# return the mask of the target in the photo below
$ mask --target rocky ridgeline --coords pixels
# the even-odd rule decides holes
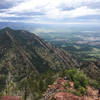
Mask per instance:
[[[51,85],[49,85],[47,90],[43,95],[44,99],[43,97],[43,100],[99,100],[98,97],[98,95],[97,90],[96,90],[89,86],[88,88],[87,86],[87,92],[85,96],[78,96],[74,95],[72,91],[76,92],[74,91],[76,91],[74,88],[74,83],[69,81],[70,80],[64,80],[63,78],[59,78]]]

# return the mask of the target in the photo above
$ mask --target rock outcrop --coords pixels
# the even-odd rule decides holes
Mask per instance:
[[[51,86],[50,84],[47,90],[43,95],[44,96],[43,100],[53,100],[51,99],[56,100],[100,100],[98,98],[98,94],[97,90],[96,90],[93,88],[89,86],[88,88],[87,86],[87,91],[86,95],[82,96],[76,96],[75,93],[74,95],[72,91],[76,91],[74,88],[74,83],[69,81],[70,80],[65,80],[62,78],[58,78]],[[69,83],[70,85],[71,86],[68,85]]]
[[[2,96],[1,100],[23,100],[19,98],[20,97],[10,96]]]

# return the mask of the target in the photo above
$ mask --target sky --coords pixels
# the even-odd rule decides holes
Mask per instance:
[[[100,0],[0,0],[0,22],[20,22],[25,23],[48,24],[76,24],[83,25],[87,24],[100,25]]]

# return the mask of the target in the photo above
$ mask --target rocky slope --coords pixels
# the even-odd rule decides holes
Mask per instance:
[[[74,91],[76,91],[74,87],[74,83],[68,80],[64,80],[63,78],[58,78],[51,86],[50,84],[47,90],[43,95],[44,96],[43,100],[98,100],[98,91],[92,87],[88,86],[87,88],[86,95],[82,96],[77,96],[74,94],[72,94],[76,92]]]
[[[11,96],[21,96],[26,97],[27,93],[28,95],[28,99],[23,99],[26,100],[39,100],[38,95],[40,95],[42,93],[39,89],[43,86],[45,87],[45,84],[49,82],[47,81],[51,81],[47,79],[54,77],[52,76],[50,78],[50,73],[52,75],[50,72],[42,76],[41,74],[44,73],[45,73],[50,70],[51,72],[51,69],[54,73],[58,71],[72,68],[77,67],[83,70],[90,77],[95,79],[100,76],[100,65],[99,61],[97,62],[93,62],[82,64],[81,67],[79,65],[76,60],[73,59],[69,53],[61,49],[51,45],[50,43],[45,42],[45,41],[34,34],[26,31],[20,30],[14,30],[9,28],[5,28],[5,29],[0,30],[0,96],[3,94],[5,96],[9,94]],[[67,90],[63,88],[63,86],[67,81],[63,81],[65,80],[61,79],[62,81],[58,84],[59,78],[53,85],[54,87],[52,88],[52,84],[49,89],[48,91],[47,89],[46,96],[44,94],[44,96],[43,100],[49,100],[48,98],[54,97],[56,100],[56,97],[60,95],[64,95],[66,98],[66,94],[67,94],[68,98],[73,97],[74,99],[70,99],[73,100],[75,100],[76,99],[74,98],[82,99],[83,97],[81,98],[72,94],[67,92],[65,92],[67,93],[62,92]],[[95,94],[97,91],[90,87],[89,89],[93,92],[94,90]],[[41,82],[42,80],[42,84],[41,87],[39,86]],[[36,96],[38,97],[34,99],[32,98]],[[40,75],[43,77],[40,80]],[[88,100],[94,100],[92,99],[85,99]],[[46,75],[48,76],[46,79]],[[73,83],[70,84],[73,85]],[[86,98],[88,98],[87,95]],[[56,78],[56,73],[55,76]],[[19,84],[20,82],[20,86]]]
[[[99,81],[100,81],[100,61],[97,61],[93,62],[86,62],[82,64],[80,68],[87,74],[90,78],[95,79]]]
[[[40,73],[47,72],[45,71],[51,70],[58,71],[63,69],[70,68],[78,66],[77,62],[73,59],[72,58],[70,54],[61,49],[57,48],[46,42],[34,34],[26,31],[20,30],[14,30],[9,28],[5,28],[1,30],[0,31],[0,92],[1,92],[14,82],[19,82],[26,79],[27,77],[28,79],[30,75],[34,75],[35,76]]]

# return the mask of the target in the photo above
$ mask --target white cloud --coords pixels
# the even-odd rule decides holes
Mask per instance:
[[[37,19],[37,21],[42,20],[46,18],[51,19],[67,19],[76,18],[81,16],[96,15],[100,15],[100,11],[99,7],[98,9],[93,9],[88,7],[88,4],[94,5],[92,4],[97,3],[99,2],[100,4],[100,0],[6,0],[4,1],[11,2],[16,2],[16,5],[8,9],[5,9],[3,13],[0,13],[0,16],[3,17],[28,17],[33,19],[31,20]],[[34,16],[34,12],[42,12],[44,15],[43,14],[41,18],[41,15],[35,15]],[[74,8],[70,10],[66,9],[67,8]],[[28,13],[32,13],[33,15],[28,15],[28,14]],[[64,8],[67,10],[60,9],[63,8]],[[26,13],[27,15],[25,15],[23,14]]]
[[[65,12],[65,15],[69,15],[71,17],[78,17],[82,16],[95,15],[100,15],[100,13],[97,12],[100,12],[100,9],[91,9],[86,6],[82,6],[84,7],[77,8],[74,10],[67,12],[69,11]]]
[[[19,16],[12,14],[4,13],[0,13],[0,17],[19,17]]]
[[[25,1],[16,6],[9,9],[7,9],[7,12],[13,13],[17,13],[30,12],[42,12],[47,15],[45,16],[47,17],[56,18],[71,17],[85,16],[86,15],[97,14],[98,16],[98,11],[100,10],[96,9],[91,9],[86,6],[84,6],[81,4],[87,3],[87,4],[91,2],[93,3],[96,2],[100,1],[100,0],[94,0],[96,1],[92,0],[23,0]],[[58,6],[63,7],[63,5],[66,7],[73,7],[74,9],[70,11],[71,10],[68,10],[64,11],[59,8],[60,7]],[[9,0],[11,1],[13,0]]]

